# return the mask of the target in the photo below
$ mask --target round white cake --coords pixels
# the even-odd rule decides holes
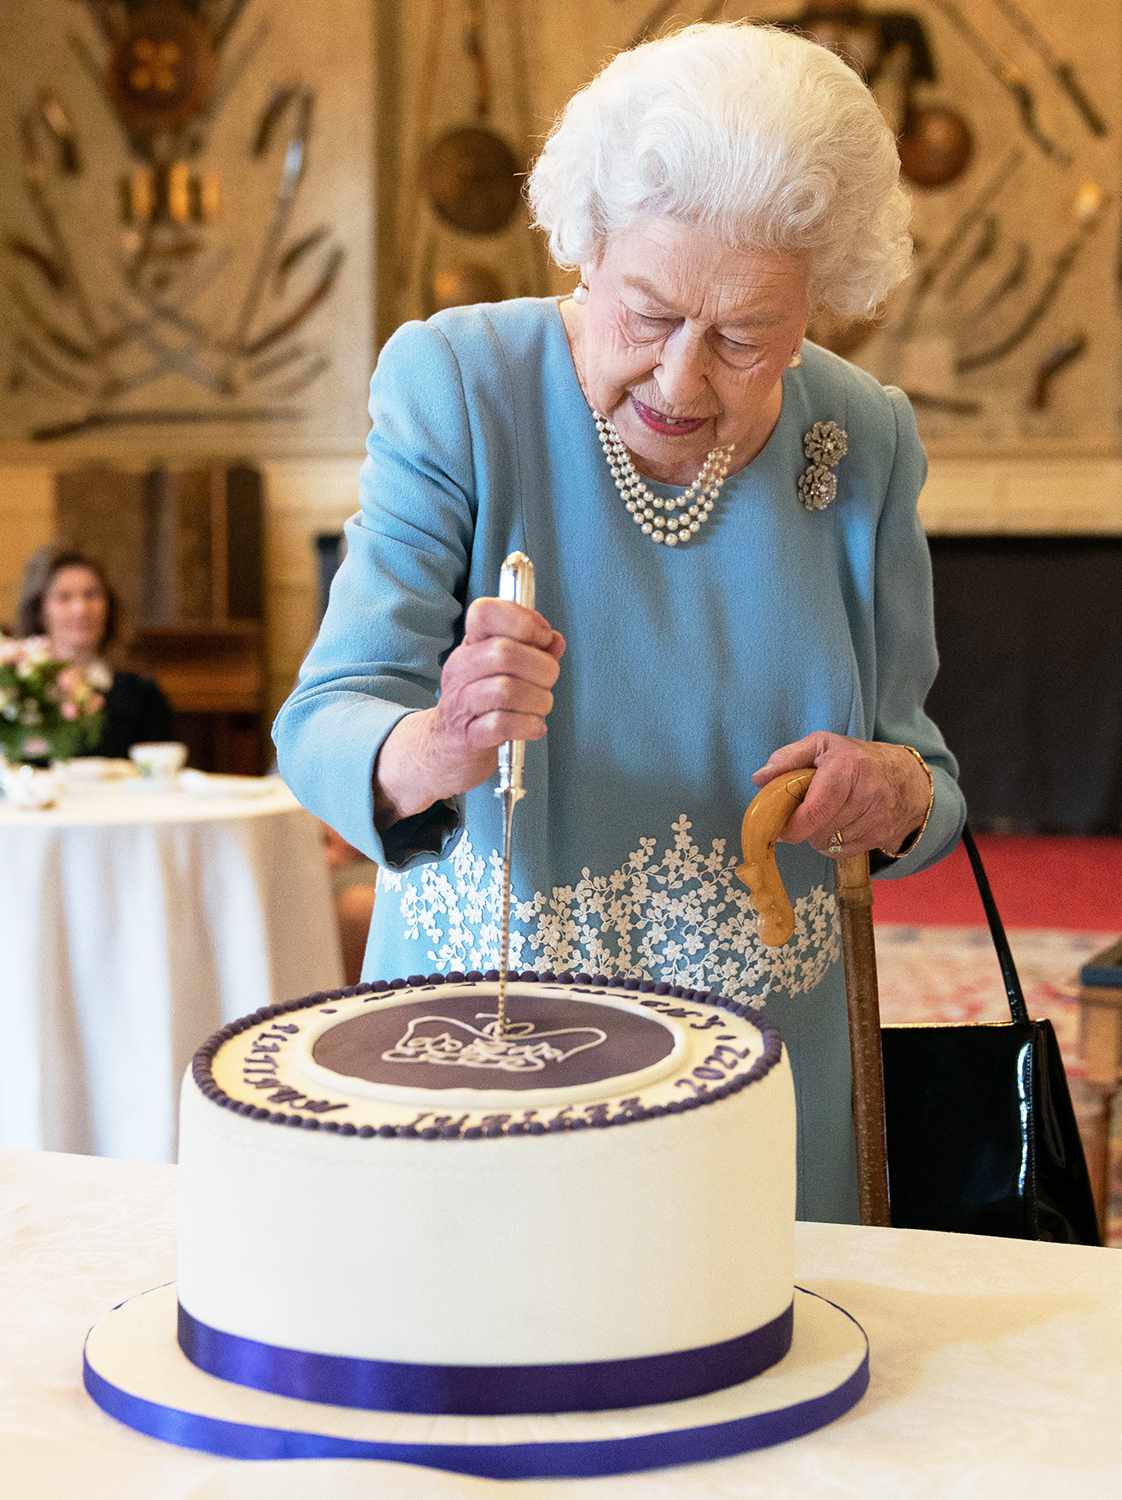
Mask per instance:
[[[651,1400],[679,1399],[740,1382],[783,1357],[791,1339],[795,1121],[790,1069],[778,1035],[712,994],[605,976],[524,974],[507,985],[507,1029],[498,1031],[496,976],[472,973],[376,983],[271,1007],[224,1028],[199,1051],[184,1084],[181,1113],[178,1245],[179,1338],[187,1358],[212,1373],[285,1394],[406,1411],[557,1410],[557,1385],[528,1378],[548,1366],[564,1372],[564,1403],[577,1410],[634,1405],[637,1388]],[[378,1379],[374,1395],[363,1385],[372,1367]]]

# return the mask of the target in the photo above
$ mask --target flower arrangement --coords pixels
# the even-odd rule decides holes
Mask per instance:
[[[13,639],[0,634],[0,751],[10,762],[47,758],[65,759],[96,743],[102,728],[104,709],[104,670],[96,666],[87,670],[52,655],[47,637]]]

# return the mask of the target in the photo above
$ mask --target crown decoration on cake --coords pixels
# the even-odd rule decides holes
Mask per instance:
[[[599,1046],[607,1040],[607,1032],[595,1027],[537,1031],[531,1022],[508,1022],[504,1033],[500,1033],[498,1017],[478,1012],[476,1019],[485,1023],[480,1028],[449,1017],[429,1015],[411,1019],[403,1036],[381,1056],[383,1061],[418,1063],[510,1072],[543,1071],[548,1065],[563,1062],[577,1053]]]

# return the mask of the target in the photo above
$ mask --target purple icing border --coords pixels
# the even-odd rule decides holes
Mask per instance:
[[[263,1123],[361,1138],[447,1140],[491,1139],[605,1128],[682,1113],[725,1099],[766,1078],[782,1057],[782,1039],[777,1029],[763,1026],[750,1015],[747,1004],[722,998],[718,994],[629,976],[566,971],[508,971],[508,983],[523,982],[617,989],[700,1004],[727,1011],[754,1026],[764,1038],[764,1051],[747,1071],[700,1094],[663,1104],[641,1105],[607,1118],[585,1119],[579,1116],[484,1126],[365,1126],[274,1110],[229,1096],[215,1081],[212,1064],[220,1048],[237,1035],[269,1020],[330,1001],[448,983],[457,985],[498,981],[498,969],[411,976],[390,981],[377,980],[266,1006],[219,1029],[197,1050],[192,1061],[192,1078],[205,1098],[218,1106]]]

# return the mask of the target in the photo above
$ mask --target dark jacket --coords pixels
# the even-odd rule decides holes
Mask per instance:
[[[99,740],[84,753],[113,758],[126,758],[132,745],[140,742],[169,740],[172,736],[172,709],[165,695],[152,679],[134,673],[117,671],[107,694],[104,727]]]

